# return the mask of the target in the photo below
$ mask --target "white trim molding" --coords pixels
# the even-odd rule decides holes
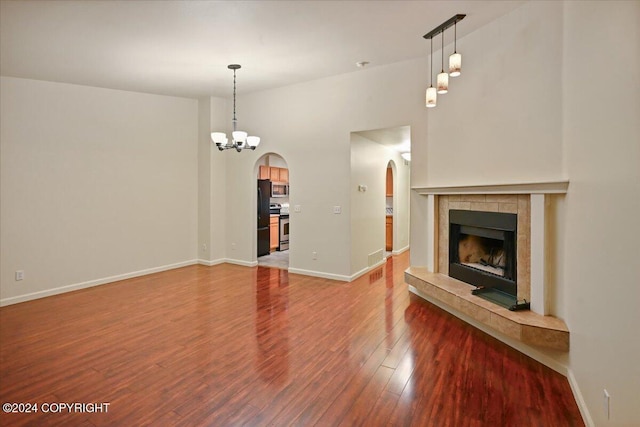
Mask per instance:
[[[288,272],[290,273],[297,274],[316,277],[324,278],[334,280],[343,281],[347,281],[345,282],[351,281],[351,276],[341,275],[336,274],[317,271],[294,268],[289,267]]]
[[[405,247],[398,250],[394,250],[390,253],[394,256],[402,254],[404,252],[405,252],[410,249],[410,245],[405,246]]]
[[[249,267],[254,267],[258,266],[258,261],[248,261],[233,259],[226,258],[222,260],[222,262],[227,263],[244,266]]]
[[[569,183],[567,179],[562,181],[535,182],[525,183],[497,184],[483,185],[450,186],[434,187],[412,187],[413,190],[422,195],[447,195],[470,194],[567,194]]]
[[[0,300],[0,306],[4,306],[28,301],[69,292],[73,291],[101,285],[117,281],[138,277],[150,274],[174,269],[196,264],[198,264],[200,260],[190,260],[142,270],[107,277],[83,282],[30,293]]]

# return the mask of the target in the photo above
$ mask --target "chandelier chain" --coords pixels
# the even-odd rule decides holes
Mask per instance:
[[[233,93],[233,130],[236,131],[237,122],[236,115],[236,71],[235,69],[233,70],[234,74]]]

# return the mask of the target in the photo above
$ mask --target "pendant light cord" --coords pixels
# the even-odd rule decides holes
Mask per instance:
[[[444,28],[441,33],[441,38],[442,44],[441,49],[442,59],[441,63],[442,67],[441,69],[441,73],[444,73],[444,47],[443,49],[444,43]]]
[[[454,53],[457,53],[457,20],[454,24]]]
[[[430,87],[432,87],[432,79],[433,75],[432,71],[433,67],[433,41],[431,37],[430,42],[431,40],[431,44],[430,63]]]

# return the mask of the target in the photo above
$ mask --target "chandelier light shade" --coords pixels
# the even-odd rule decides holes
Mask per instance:
[[[457,20],[454,24],[454,52],[450,55],[449,60],[449,75],[452,77],[458,77],[461,73],[461,63],[462,59],[461,54],[457,53]]]
[[[437,93],[440,94],[444,94],[448,93],[448,74],[443,71],[437,75]]]
[[[433,42],[431,38],[431,42],[430,63],[430,87],[426,91],[426,98],[425,102],[427,108],[432,108],[436,106],[437,100],[437,93],[436,88],[434,88],[432,84],[433,78]]]
[[[213,142],[220,151],[228,149],[236,149],[237,152],[247,149],[255,150],[260,142],[260,138],[256,136],[248,136],[247,132],[237,130],[236,105],[236,70],[241,68],[241,65],[237,64],[230,64],[227,68],[233,70],[234,75],[233,92],[233,121],[232,119],[233,130],[231,135],[232,139],[230,142],[225,132],[211,132],[211,138]]]
[[[434,89],[432,83],[426,92],[426,107],[431,108],[436,106],[437,94],[444,94],[448,93],[449,87],[449,74],[453,77],[460,75],[461,63],[461,55],[456,52],[457,34],[457,22],[465,18],[466,14],[457,14],[441,24],[422,37],[431,41],[431,51],[430,58],[431,62],[430,73],[430,79],[432,79],[433,73],[433,37],[441,35],[441,72],[437,75],[436,86]],[[444,71],[444,31],[454,25],[455,38],[454,36],[454,52],[449,59],[449,68],[450,74]]]
[[[442,43],[441,52],[442,60],[441,65],[442,67],[440,72],[437,77],[437,94],[446,94],[448,91],[448,74],[444,70],[444,30],[442,30],[441,36]]]

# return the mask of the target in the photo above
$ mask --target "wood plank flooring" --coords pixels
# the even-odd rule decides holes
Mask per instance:
[[[410,298],[402,273],[408,266],[408,253],[390,259],[385,266],[350,283],[289,274],[284,270],[227,265],[186,267],[47,298],[0,308],[0,402],[38,403],[40,411],[29,414],[1,413],[0,425],[131,426],[315,426],[584,426],[566,379],[560,375],[428,303]],[[50,412],[60,403],[108,403],[108,412]]]

